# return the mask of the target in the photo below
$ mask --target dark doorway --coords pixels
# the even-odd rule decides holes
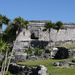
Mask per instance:
[[[31,39],[39,39],[39,38],[35,36],[35,33],[31,33]]]

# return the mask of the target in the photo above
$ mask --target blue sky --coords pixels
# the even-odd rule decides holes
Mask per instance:
[[[9,17],[12,21],[15,17],[20,16],[28,20],[52,20],[54,22],[61,20],[63,22],[75,22],[75,0],[0,0],[0,14],[7,15],[5,16]]]

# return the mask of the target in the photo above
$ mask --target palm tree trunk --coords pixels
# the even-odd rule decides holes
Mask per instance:
[[[3,75],[4,66],[4,62],[3,61],[1,71],[1,75]]]
[[[14,49],[12,48],[11,54],[9,59],[8,62],[6,70],[6,74],[7,74],[9,67],[12,57],[14,53]],[[14,44],[14,46],[16,42],[15,40]],[[16,39],[18,37],[17,35]]]
[[[51,29],[49,29],[49,45],[50,43],[49,47],[51,47],[51,40],[50,33]]]
[[[14,50],[13,48],[9,59],[8,62],[6,70],[6,74],[7,74],[9,67],[11,61],[14,51]]]
[[[6,54],[4,64],[4,68],[3,75],[7,74],[5,72],[5,71],[7,63],[7,57],[8,51],[6,51]]]
[[[2,32],[2,24],[0,24],[0,38],[2,41],[2,35],[3,37]]]
[[[5,59],[2,65],[2,67],[1,71],[2,75],[5,75],[5,71],[7,63],[8,51],[7,49],[5,56]]]
[[[57,45],[57,38],[58,32],[56,32],[55,37],[55,48]]]

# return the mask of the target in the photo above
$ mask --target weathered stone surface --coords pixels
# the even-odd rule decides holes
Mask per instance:
[[[16,63],[11,63],[9,66],[9,72],[10,72],[15,75],[48,75],[47,70],[47,68],[43,65],[41,65],[33,67],[24,66],[15,64]]]
[[[75,66],[75,63],[74,62],[66,61],[57,61],[59,62],[54,62],[53,65],[54,66],[61,68],[68,68],[72,66]]]
[[[39,75],[48,75],[47,70],[47,69],[44,65],[40,65],[41,68],[38,72]]]
[[[27,57],[27,53],[17,52],[16,52],[14,56],[16,58],[13,60],[18,61],[25,61]]]
[[[53,58],[54,58],[54,57],[56,54],[58,50],[58,48],[54,48],[51,50],[51,54],[50,52],[51,56],[49,57]]]
[[[37,31],[36,32],[38,36],[38,41],[49,41],[49,35],[48,31],[43,31],[45,23],[43,22],[39,22],[41,23],[37,22],[36,23],[34,22],[30,22],[28,26],[28,30],[27,30],[23,28],[22,30],[16,39],[16,44],[15,42],[14,49],[17,50],[24,50],[24,49],[29,47],[32,41],[34,41],[35,44],[37,40],[35,39],[31,39],[32,30],[33,32]],[[58,33],[57,32],[56,30],[52,29],[51,30],[50,37],[51,35],[51,39],[52,43],[51,41],[52,44],[50,45],[56,45],[54,44],[56,41],[57,45],[61,45],[62,43],[65,44],[63,43],[69,44],[73,44],[71,43],[75,44],[75,26],[73,25],[65,25],[66,29],[60,29]],[[50,44],[45,45],[47,46]],[[40,46],[42,45],[41,43]]]
[[[33,55],[28,58],[30,60],[37,60],[39,58],[37,56]]]
[[[70,67],[69,63],[65,61],[61,61],[59,62],[55,62],[53,65],[57,67],[63,68],[66,67],[66,68]]]
[[[39,22],[41,23],[37,22],[36,23],[34,22],[30,22],[28,26],[28,30],[27,30],[23,28],[22,31],[21,31],[16,39],[16,41],[15,41],[13,49],[16,51],[14,52],[24,52],[26,48],[33,47],[47,48],[50,47],[49,39],[49,35],[48,31],[43,31],[45,23],[43,22]],[[75,26],[73,25],[65,25],[65,28],[64,29],[60,29],[58,33],[57,32],[55,29],[51,29],[50,35],[51,37],[50,36],[51,42],[51,46],[54,47],[56,45],[57,46],[69,44],[70,45],[71,44],[75,44]],[[74,49],[72,53],[70,51],[69,53],[69,57],[71,57],[75,58],[75,54]],[[38,39],[34,39],[36,38],[32,39],[31,37],[33,31],[35,35],[38,36]],[[55,57],[52,55],[57,54],[55,53],[59,50],[57,50],[53,52],[54,54],[51,53],[51,58]]]
[[[75,58],[75,48],[71,48],[73,49],[69,49],[69,58]]]

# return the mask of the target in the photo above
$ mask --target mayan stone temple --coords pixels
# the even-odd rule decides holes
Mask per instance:
[[[41,22],[37,21],[30,21],[28,25],[28,29],[27,30],[23,28],[17,37],[15,42],[14,45],[14,49],[19,51],[20,49],[21,51],[24,50],[26,48],[30,47],[28,46],[33,47],[37,47],[41,46],[46,48],[47,47],[49,46],[49,35],[48,31],[43,31],[45,23],[44,21],[39,21]],[[56,45],[55,44],[58,46],[68,44],[74,44],[75,42],[75,25],[73,24],[69,24],[71,23],[67,24],[65,22],[64,27],[64,28],[59,30],[58,34],[57,31],[55,29],[51,29],[50,36],[51,41],[51,45],[52,47]]]

